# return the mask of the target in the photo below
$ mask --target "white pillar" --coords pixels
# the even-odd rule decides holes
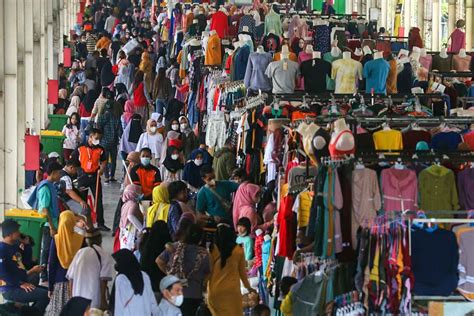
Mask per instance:
[[[32,3],[32,12],[33,16],[32,19],[33,23],[31,23],[33,28],[33,60],[34,70],[31,76],[27,76],[32,78],[33,84],[33,115],[36,125],[35,127],[38,131],[45,123],[42,108],[46,108],[46,104],[43,93],[44,83],[42,75],[42,69],[44,69],[44,61],[42,58],[41,36],[42,32],[41,27],[41,4],[42,0],[30,0]]]
[[[18,96],[18,87],[17,83],[18,65],[17,36],[18,36],[17,15],[17,6],[18,2],[15,0],[2,0],[3,12],[3,21],[1,37],[3,37],[4,45],[2,57],[4,61],[4,106],[0,115],[3,120],[2,136],[3,144],[1,152],[4,157],[3,171],[0,173],[4,175],[3,181],[3,189],[4,197],[2,201],[1,208],[6,209],[17,207],[18,185],[18,163],[17,159],[19,143],[17,138],[18,114],[17,116]]]
[[[403,7],[402,22],[402,26],[403,26],[405,30],[404,32],[404,36],[407,36],[411,26],[411,1],[409,0],[404,0]]]
[[[35,128],[40,129],[46,128],[47,117],[48,113],[47,100],[47,91],[48,69],[49,61],[48,63],[50,48],[48,50],[48,41],[47,8],[48,4],[46,3],[50,0],[39,0],[41,3],[40,23],[41,35],[40,44],[41,42],[41,56],[40,60],[41,64],[41,97],[42,101],[45,105],[41,107],[41,119],[42,125],[35,126]]]
[[[424,6],[425,8],[424,0],[417,0],[417,21],[416,26],[420,29],[420,33],[423,38],[424,32]]]
[[[472,51],[474,46],[473,38],[474,34],[474,20],[473,22],[474,14],[474,0],[466,0],[466,48],[468,51]]]
[[[456,0],[448,0],[448,36],[454,30],[456,21]]]
[[[5,39],[5,31],[4,24],[5,12],[4,8],[6,5],[4,0],[0,0],[0,125],[5,126],[6,119],[4,115],[5,113],[5,70],[4,66],[5,54],[5,47],[4,43]],[[5,204],[7,201],[5,189],[8,184],[7,179],[8,179],[4,170],[6,170],[6,152],[5,148],[6,144],[5,139],[5,128],[0,128],[0,168],[3,172],[0,172],[0,201],[5,201],[5,203],[0,203],[0,220],[4,220],[4,210],[9,206]]]
[[[438,0],[433,0],[432,7],[432,49],[436,51],[440,50],[440,1]]]
[[[64,0],[55,0],[56,6],[57,8],[56,12],[57,20],[56,25],[57,29],[58,41],[58,63],[62,63],[63,61],[63,55],[64,39],[63,35],[65,34],[64,29],[64,19],[63,4]]]
[[[26,127],[26,111],[25,96],[26,92],[25,83],[25,24],[25,0],[17,0],[17,12],[16,16],[17,28],[17,99],[16,111],[17,113],[16,130],[16,135],[8,137],[16,137],[17,143],[17,149],[16,164],[15,164],[17,171],[16,191],[25,187],[25,174],[24,170],[25,156],[25,148],[24,139]]]

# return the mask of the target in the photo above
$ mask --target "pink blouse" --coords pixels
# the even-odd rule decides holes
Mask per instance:
[[[417,179],[415,171],[407,169],[400,170],[393,168],[382,170],[381,177],[381,184],[385,211],[394,211],[417,210],[418,208],[417,200],[418,196]]]

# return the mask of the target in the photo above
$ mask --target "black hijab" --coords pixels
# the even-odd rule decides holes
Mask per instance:
[[[179,159],[175,160],[174,161],[171,157],[172,153],[174,150],[179,150],[177,147],[171,146],[169,148],[168,146],[166,157],[163,163],[166,169],[172,173],[175,173],[180,170],[185,166],[181,163]]]
[[[90,306],[91,305],[91,301],[92,300],[81,297],[77,296],[78,297],[72,297],[64,306],[61,311],[59,316],[83,316],[86,311]]]
[[[134,114],[129,122],[130,126],[128,141],[128,142],[133,143],[138,143],[140,137],[143,132],[142,126],[141,123],[141,116],[138,114]]]
[[[139,262],[131,251],[127,249],[120,249],[119,251],[115,252],[112,256],[116,262],[115,267],[118,275],[122,274],[127,277],[130,282],[135,295],[142,295],[144,291],[144,280]],[[114,281],[114,283],[109,304],[110,304],[109,308],[113,310],[115,302],[115,292],[116,290]]]
[[[103,86],[107,86],[111,85],[114,81],[115,80],[115,76],[113,73],[112,69],[112,65],[110,61],[108,59],[103,66],[101,72],[100,77],[101,85]]]
[[[150,277],[152,285],[154,291],[159,291],[159,284],[161,280],[166,274],[161,271],[158,267],[155,262],[156,258],[165,250],[165,244],[172,241],[166,222],[162,221],[156,221],[152,226],[148,233],[147,232],[148,236],[144,245],[141,252],[141,257],[140,261],[142,270],[146,272]]]
[[[116,95],[118,96],[124,93],[127,93],[128,92],[126,87],[124,83],[117,83],[115,86],[116,91]]]
[[[87,112],[91,112],[94,106],[94,104],[96,100],[98,97],[98,93],[94,90],[89,90],[86,95],[83,101],[83,104]]]

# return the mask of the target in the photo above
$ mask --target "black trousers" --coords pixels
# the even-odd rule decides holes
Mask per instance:
[[[89,174],[87,175],[88,179],[87,183],[82,187],[90,189],[93,196],[96,201],[96,205],[97,224],[100,226],[105,224],[104,219],[104,213],[102,197],[102,187],[101,182],[99,179],[98,188],[98,194],[97,198],[96,196],[97,174]],[[81,195],[84,201],[87,201],[88,190],[83,190],[85,191],[81,191]]]
[[[183,303],[180,307],[183,316],[196,316],[197,309],[198,309],[203,300],[201,299],[184,298]]]

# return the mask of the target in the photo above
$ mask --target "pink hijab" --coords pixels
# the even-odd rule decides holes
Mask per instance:
[[[132,117],[135,113],[134,109],[134,105],[132,100],[127,100],[125,103],[123,116],[125,124],[126,126],[129,123]]]
[[[248,182],[245,182],[241,184],[236,192],[233,205],[233,220],[235,229],[237,229],[237,223],[240,218],[245,217],[249,218],[251,225],[251,234],[257,225],[258,219],[255,207],[260,191],[261,190],[259,186]]]
[[[125,189],[122,195],[122,200],[124,203],[121,209],[120,227],[123,228],[129,223],[128,217],[131,215],[135,216],[138,220],[143,221],[143,215],[140,210],[137,199],[142,193],[141,187],[137,185],[133,184],[129,184]]]

